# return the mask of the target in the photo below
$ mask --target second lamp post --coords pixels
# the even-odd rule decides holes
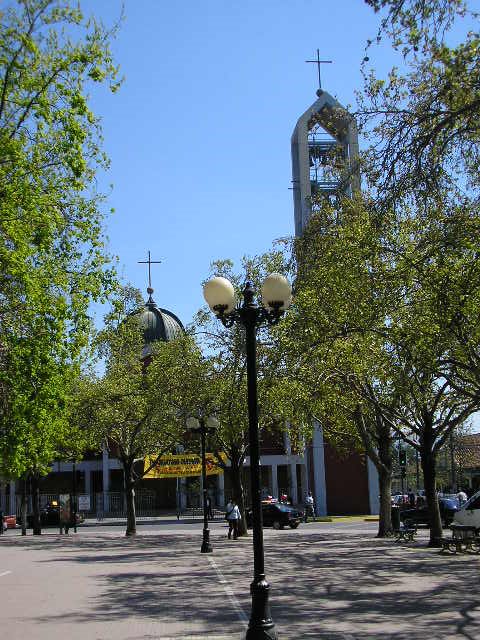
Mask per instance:
[[[218,421],[214,416],[210,416],[206,420],[202,417],[198,419],[195,417],[189,417],[187,420],[187,425],[189,432],[201,435],[201,448],[203,499],[203,516],[204,520],[203,535],[201,550],[202,553],[211,553],[213,550],[210,541],[210,531],[208,527],[207,489],[206,462],[206,435],[214,433],[218,426]]]

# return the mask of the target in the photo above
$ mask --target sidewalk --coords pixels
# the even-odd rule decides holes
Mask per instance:
[[[180,526],[178,534],[140,528],[135,539],[126,538],[117,527],[96,532],[87,528],[67,537],[52,533],[39,537],[6,536],[0,540],[0,599],[2,603],[2,622],[12,640],[66,638],[73,640],[95,639],[138,640],[219,640],[223,638],[243,639],[251,608],[249,589],[252,576],[252,538],[228,541],[223,527],[211,528],[212,554],[200,554],[199,530],[190,532]],[[265,570],[271,589],[271,610],[280,639],[351,640],[406,640],[480,638],[480,606],[477,595],[479,556],[475,554],[442,555],[426,546],[429,530],[420,530],[416,542],[396,544],[392,539],[376,539],[376,522],[350,523],[316,524],[280,531],[265,529]]]

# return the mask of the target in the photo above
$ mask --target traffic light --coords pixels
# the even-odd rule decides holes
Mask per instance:
[[[405,467],[407,463],[406,449],[405,448],[401,448],[399,451],[399,463],[401,467]]]

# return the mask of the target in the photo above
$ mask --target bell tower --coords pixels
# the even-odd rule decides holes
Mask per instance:
[[[321,87],[320,66],[331,61],[321,60],[317,48],[317,59],[306,61],[318,64],[318,82],[317,99],[298,120],[291,138],[292,174],[294,205],[295,233],[297,237],[302,235],[312,214],[326,198],[333,206],[340,196],[349,196],[360,190],[358,133],[355,119],[340,103]],[[325,442],[322,425],[315,420],[312,439],[305,447],[302,486],[304,492],[312,490],[318,515],[327,515],[329,507],[336,512],[341,508],[339,500],[351,500],[340,496],[338,478],[345,478],[345,472],[352,473],[355,478],[352,482],[359,487],[364,506],[369,505],[370,513],[378,513],[378,477],[376,469],[368,457],[366,465],[353,455],[346,468],[344,460],[336,459],[331,447]]]
[[[319,88],[316,93],[317,99],[298,120],[291,138],[292,176],[294,203],[295,235],[300,236],[317,204],[324,198],[334,201],[339,195],[350,195],[355,191],[360,189],[358,135],[355,119],[338,101],[321,88],[320,65],[331,61],[320,61],[317,48],[317,60],[309,61],[318,64]]]

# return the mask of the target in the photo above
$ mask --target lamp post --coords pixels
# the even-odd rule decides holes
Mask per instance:
[[[73,528],[75,533],[77,533],[76,510],[77,493],[76,474],[76,462],[77,461],[73,460],[72,465],[72,492],[70,509],[71,521],[71,525]]]
[[[247,386],[251,485],[251,494],[253,530],[254,575],[250,588],[252,599],[252,611],[246,636],[246,640],[277,640],[276,628],[270,614],[269,599],[269,584],[265,578],[263,531],[261,504],[258,422],[256,349],[256,328],[263,323],[275,325],[291,303],[291,287],[285,277],[277,273],[273,273],[266,278],[262,287],[262,307],[257,306],[254,300],[254,289],[252,283],[247,282],[243,291],[243,301],[241,305],[236,305],[235,294],[232,284],[225,278],[215,277],[204,285],[204,296],[210,308],[227,328],[239,323],[245,327],[247,366]]]
[[[201,553],[211,553],[213,549],[210,543],[210,531],[208,527],[207,491],[206,482],[206,436],[214,432],[218,426],[218,421],[214,416],[210,416],[205,420],[202,416],[198,419],[195,417],[189,417],[187,420],[187,426],[190,432],[200,434],[201,438],[202,481],[203,489],[203,514],[204,520]]]

